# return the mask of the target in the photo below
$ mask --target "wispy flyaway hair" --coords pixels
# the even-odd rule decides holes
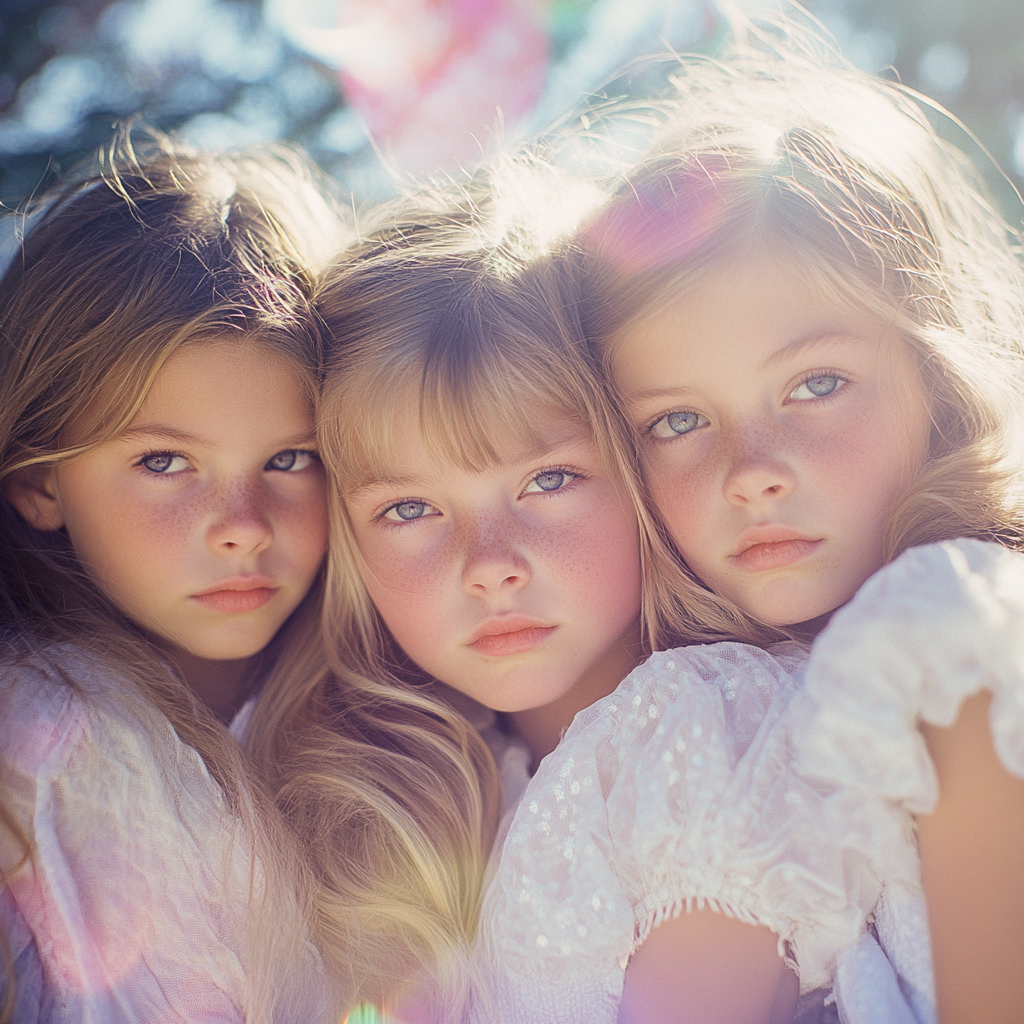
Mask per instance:
[[[788,41],[784,24],[760,45],[716,61],[683,58],[673,78],[675,88],[650,151],[578,237],[588,279],[587,330],[608,370],[626,332],[694,287],[703,277],[754,251],[787,261],[835,303],[860,308],[893,327],[919,366],[933,422],[930,457],[891,517],[886,545],[889,559],[911,545],[957,536],[987,537],[1020,546],[1024,521],[1021,487],[1021,346],[1024,335],[1024,284],[1016,236],[996,213],[966,155],[938,135],[930,119],[944,116],[910,90],[850,68],[820,40],[796,33]],[[681,563],[680,590],[660,601],[659,642],[701,639],[700,622],[718,602]],[[751,622],[745,638],[772,638]]]

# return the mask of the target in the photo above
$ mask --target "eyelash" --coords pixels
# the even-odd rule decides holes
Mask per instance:
[[[787,398],[791,398],[792,394],[800,387],[816,379],[834,377],[840,382],[835,389],[826,395],[814,396],[814,400],[820,401],[829,400],[850,383],[850,379],[838,370],[829,368],[822,368],[805,375],[790,388]],[[794,401],[811,401],[811,399],[794,399]]]
[[[819,369],[804,376],[791,387],[787,395],[787,401],[807,402],[812,401],[824,401],[832,398],[852,381],[837,370],[831,369]],[[797,389],[811,381],[823,378],[836,378],[839,382],[836,387],[826,395],[813,395],[813,399],[792,399],[793,394]],[[703,414],[683,408],[662,413],[651,420],[642,429],[643,436],[652,437],[656,441],[671,441],[694,432],[698,428],[670,437],[659,437],[653,433],[655,427],[660,423],[675,415],[690,413],[702,418]]]
[[[551,474],[562,474],[568,478],[561,486],[547,491],[541,490],[528,492],[525,487],[520,493],[520,497],[526,494],[553,495],[564,491],[568,485],[576,481],[588,479],[585,473],[564,466],[552,466],[541,469],[531,476],[526,486],[543,476]],[[433,508],[437,508],[431,503],[421,498],[411,497],[405,497],[396,501],[390,502],[372,515],[372,520],[383,524],[389,527],[401,527],[407,523],[413,523],[425,518],[433,518],[426,516],[422,516],[400,522],[386,518],[388,513],[404,504],[420,504]]]
[[[175,477],[182,474],[183,470],[170,473],[149,469],[145,464],[147,460],[158,458],[166,458],[170,459],[181,458],[188,461],[188,456],[179,451],[165,450],[154,450],[146,452],[138,458],[134,465],[142,469],[147,475],[155,477]],[[320,463],[321,459],[318,452],[310,449],[297,448],[293,449],[283,449],[272,456],[267,461],[265,467],[266,471],[285,472],[292,472],[291,467],[287,470],[268,470],[271,461],[280,455],[293,453],[297,456],[307,456],[315,463]]]
[[[574,482],[587,479],[586,474],[566,466],[558,465],[541,469],[531,476],[526,486],[543,476],[553,474],[562,474],[568,478],[560,487],[547,491],[541,490],[527,492],[525,486],[521,494],[531,493],[532,494],[551,495],[560,493],[565,490],[567,486]]]
[[[172,460],[176,458],[188,459],[182,452],[166,450],[153,450],[145,453],[138,458],[134,465],[142,470],[146,475],[154,477],[174,477],[180,475],[180,471],[174,473],[160,472],[156,470],[149,469],[145,464],[147,460],[158,458],[167,458]]]

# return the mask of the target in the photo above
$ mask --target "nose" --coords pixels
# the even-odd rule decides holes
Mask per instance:
[[[796,476],[789,462],[777,452],[762,444],[752,443],[755,439],[747,438],[737,448],[733,454],[723,486],[723,493],[728,502],[737,507],[745,507],[778,500],[793,492],[796,482]]]
[[[465,591],[474,596],[495,595],[501,593],[510,593],[522,588],[529,582],[530,576],[529,566],[514,538],[509,523],[491,522],[473,525],[465,539],[466,545],[462,576],[462,583]]]
[[[216,506],[207,531],[207,544],[212,551],[219,554],[246,554],[257,553],[269,547],[273,539],[272,525],[266,509],[266,497],[258,486],[239,482],[225,489],[216,501]]]

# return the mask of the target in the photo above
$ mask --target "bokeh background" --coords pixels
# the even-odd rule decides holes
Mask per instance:
[[[202,147],[228,147],[282,141],[301,143],[358,203],[388,193],[406,175],[426,175],[470,164],[501,139],[509,141],[542,129],[589,94],[638,95],[651,85],[643,75],[616,76],[616,71],[643,54],[693,50],[714,54],[725,34],[722,11],[713,0],[0,0],[0,201],[11,206],[108,140],[114,123],[136,113]],[[1008,217],[1019,226],[1022,209],[1010,183],[1024,187],[1024,0],[805,0],[805,8],[834,34],[849,58],[865,69],[892,75],[948,106],[1006,172],[1007,182],[989,167],[988,177]],[[766,0],[743,0],[741,7],[764,10]]]

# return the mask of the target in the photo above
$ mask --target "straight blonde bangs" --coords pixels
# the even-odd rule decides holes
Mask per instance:
[[[492,275],[485,252],[475,261],[463,256],[402,266],[352,268],[349,273],[359,281],[346,280],[344,271],[324,295],[324,317],[336,343],[321,404],[321,437],[325,458],[343,493],[395,474],[395,425],[414,416],[429,453],[473,473],[525,452],[540,451],[547,445],[543,426],[553,420],[573,421],[592,436],[611,472],[618,472],[619,455],[608,441],[606,402],[577,325],[566,314],[566,307],[542,274],[512,284]],[[406,292],[376,298],[373,280],[381,269],[385,279],[405,281]],[[363,287],[372,300],[361,306],[350,301]]]

